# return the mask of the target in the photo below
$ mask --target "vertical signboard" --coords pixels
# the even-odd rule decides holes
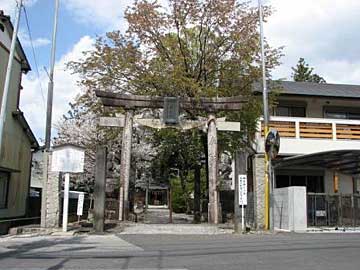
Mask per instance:
[[[83,215],[83,211],[84,197],[84,193],[79,193],[78,198],[77,210],[77,214],[78,216],[82,216]]]
[[[247,206],[247,175],[239,175],[239,205]]]

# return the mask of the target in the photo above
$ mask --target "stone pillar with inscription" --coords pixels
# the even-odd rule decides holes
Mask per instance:
[[[42,211],[41,222],[41,226],[44,228],[58,228],[60,219],[60,200],[61,202],[60,196],[61,192],[60,185],[61,187],[59,176],[59,172],[51,172],[52,156],[52,151],[46,153],[48,162],[46,165],[44,162],[44,169],[43,173],[47,175],[46,179],[48,179],[46,183],[42,183],[43,187],[42,192],[44,192],[42,199],[42,206],[46,210]]]
[[[263,154],[258,154],[260,155],[255,155],[253,161],[253,176],[255,180],[254,184],[255,206],[256,225],[257,229],[261,230],[265,228],[265,164],[265,159]]]
[[[106,187],[106,171],[107,151],[106,147],[102,146],[97,146],[96,151],[96,165],[95,174],[94,197],[94,226],[95,232],[101,233],[104,232],[105,211],[106,191],[105,193]]]

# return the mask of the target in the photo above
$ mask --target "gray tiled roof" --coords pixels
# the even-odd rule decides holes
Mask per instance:
[[[274,81],[270,83],[269,89],[274,88],[279,89],[280,94],[291,95],[319,96],[328,97],[358,98],[360,98],[360,85],[331,84],[323,84],[307,82],[278,81]],[[261,94],[261,85],[257,84],[254,89],[257,93]]]

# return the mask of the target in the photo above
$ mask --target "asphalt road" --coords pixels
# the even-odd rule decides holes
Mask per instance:
[[[344,233],[342,234],[290,234],[237,236],[233,235],[187,235],[183,236],[167,235],[115,235],[68,237],[43,237],[0,239],[0,269],[45,269],[50,270],[65,269],[206,269],[277,270],[304,269],[315,270],[360,270],[360,234]]]

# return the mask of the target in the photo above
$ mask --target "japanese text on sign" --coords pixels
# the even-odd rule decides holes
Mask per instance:
[[[239,175],[239,205],[247,205],[247,175]]]

